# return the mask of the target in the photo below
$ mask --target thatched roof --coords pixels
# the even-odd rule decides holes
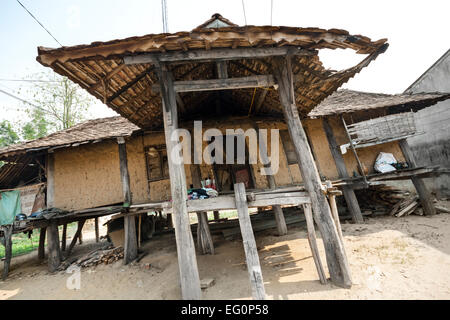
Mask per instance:
[[[37,61],[77,83],[117,112],[138,126],[145,129],[161,127],[162,123],[161,99],[158,93],[152,93],[151,87],[158,81],[154,66],[149,64],[124,65],[124,57],[152,53],[177,52],[188,52],[194,50],[213,50],[221,48],[257,48],[290,47],[302,48],[308,55],[296,56],[293,61],[293,70],[295,77],[296,101],[302,118],[325,98],[372,61],[387,48],[386,38],[375,41],[360,35],[350,35],[346,30],[330,29],[264,26],[238,26],[217,14],[210,19],[190,32],[179,32],[171,34],[154,34],[117,40],[53,49],[39,47]],[[261,88],[233,90],[225,93],[211,91],[179,93],[182,107],[179,116],[181,121],[197,115],[206,116],[220,99],[220,112],[227,115],[245,115],[249,113],[250,105],[265,91]],[[340,72],[325,69],[318,57],[318,49],[351,49],[360,54],[368,55],[360,64]],[[229,77],[243,77],[253,75],[271,74],[271,58],[227,60],[228,73]],[[192,62],[170,66],[176,80],[217,79],[215,63]],[[252,114],[281,114],[277,91],[271,89],[260,107],[252,110]]]
[[[130,136],[141,129],[136,126],[123,117],[118,116],[91,120],[78,124],[68,129],[54,133],[42,138],[0,148],[0,159],[4,159],[8,157],[27,152],[39,151],[54,148],[52,149],[82,145],[80,144],[95,143],[107,139]]]
[[[312,110],[307,116],[311,118],[331,116],[341,114],[352,113],[374,109],[385,108],[400,108],[404,110],[411,110],[415,111],[430,106],[440,101],[445,100],[450,98],[450,93],[429,93],[407,94],[395,94],[395,95],[345,90],[346,89],[337,91],[328,97]]]

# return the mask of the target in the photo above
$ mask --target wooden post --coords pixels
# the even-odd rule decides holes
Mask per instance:
[[[124,258],[123,263],[127,264],[136,259],[138,254],[135,217],[134,216],[124,215]],[[131,204],[132,200],[131,190],[130,187],[129,174],[127,162],[127,153],[125,140],[122,136],[117,139],[118,144],[119,156],[119,160],[121,180],[123,193],[123,207],[128,209]]]
[[[5,225],[4,227],[3,225],[4,240],[3,238],[5,250],[4,267],[2,277],[3,280],[6,280],[7,277],[9,272],[12,255],[12,239],[13,225]]]
[[[60,246],[59,239],[58,224],[55,219],[51,219],[47,228],[47,233],[48,255],[48,267],[50,272],[55,272],[59,266],[61,262]]]
[[[414,185],[422,205],[423,209],[425,215],[432,215],[436,214],[436,210],[433,204],[432,198],[430,193],[426,187],[423,179],[414,176],[410,178]],[[417,167],[417,165],[413,154],[406,139],[399,140],[399,144],[406,161],[411,169]]]
[[[321,283],[326,285],[326,278],[325,274],[320,257],[319,251],[318,249],[312,212],[311,205],[309,204],[304,204],[303,206],[305,218],[306,218],[307,227],[308,239],[312,253],[313,258],[319,277]]]
[[[51,208],[53,207],[54,199],[54,154],[52,153],[48,153],[47,155],[46,168],[46,176],[47,180],[46,189],[46,204],[47,208]]]
[[[82,229],[86,220],[87,219],[82,219],[84,220],[78,221],[77,228],[76,232],[70,244],[65,256],[67,258],[71,253],[76,243],[76,242],[80,235],[82,231]]]
[[[39,244],[38,249],[38,259],[41,260],[45,259],[45,247],[46,229],[47,229],[46,227],[42,227],[40,230]]]
[[[186,179],[183,162],[179,163],[172,161],[172,154],[175,145],[179,142],[178,138],[174,141],[172,140],[174,132],[178,127],[178,120],[176,98],[173,86],[173,79],[167,65],[163,64],[157,66],[158,77],[160,81],[161,89],[163,115],[167,152],[172,199],[173,217],[176,239],[182,297],[190,300],[201,299],[201,292],[199,275],[195,253],[195,249],[191,231],[189,217],[186,204],[187,196]]]
[[[99,240],[99,219],[97,216],[94,220],[95,226],[95,235],[96,241],[98,244]]]
[[[249,274],[252,290],[252,295],[254,300],[265,300],[265,290],[263,280],[256,243],[254,236],[250,218],[248,211],[247,199],[245,189],[245,185],[242,183],[236,183],[234,187],[236,202],[236,206],[238,213],[239,223],[242,235],[243,244],[246,257],[247,269]]]
[[[299,166],[303,181],[311,199],[315,220],[321,233],[325,249],[327,259],[327,263],[332,282],[339,286],[348,288],[352,285],[350,271],[343,244],[340,240],[336,227],[333,221],[329,205],[324,193],[318,172],[314,162],[304,129],[300,120],[297,107],[295,103],[295,99],[291,61],[291,56],[285,57],[276,57],[273,61],[273,69],[274,75],[278,84],[278,91],[284,115],[293,144],[294,144]]]
[[[78,234],[78,239],[80,246],[83,242],[83,240],[82,236],[83,238],[82,230],[82,226],[81,225],[79,236]],[[79,220],[77,224],[80,225],[80,221]],[[84,222],[83,223],[84,225]]]
[[[197,212],[198,223],[197,226],[197,246],[200,251],[204,254],[214,254],[214,247],[210,230],[208,222],[207,212]],[[192,181],[194,188],[201,188],[201,180],[200,165],[192,163],[190,166]]]
[[[330,150],[332,155],[340,178],[345,179],[349,178],[349,176],[345,164],[344,160],[337,143],[331,127],[327,118],[323,118],[322,121],[323,126],[329,145]],[[360,209],[359,204],[353,189],[349,186],[343,186],[342,190],[350,213],[352,217],[353,222],[358,223],[363,223],[363,217]]]
[[[219,211],[213,211],[214,216],[214,220],[216,220],[216,221],[220,219],[220,215]]]
[[[66,249],[67,230],[67,224],[66,222],[63,226],[62,238],[61,243],[61,251],[65,251]]]
[[[279,205],[272,206],[274,213],[277,227],[277,231],[279,236],[286,235],[287,233],[287,227],[282,209]],[[268,156],[267,147],[265,141],[259,141],[260,153],[264,163],[268,162],[267,154]],[[265,175],[268,182],[270,189],[275,189],[276,187],[275,179],[273,175]],[[259,130],[258,125],[254,122],[254,126],[257,132]],[[270,164],[267,164],[266,167],[270,167]]]

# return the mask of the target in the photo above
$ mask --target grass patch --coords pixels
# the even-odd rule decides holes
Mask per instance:
[[[23,233],[12,234],[12,255],[13,257],[21,255],[26,254],[37,249],[39,245],[39,241],[40,229],[34,229],[32,233],[30,239],[27,231],[25,234]],[[67,225],[67,239],[72,238],[76,231],[77,224],[78,223],[74,222]],[[3,258],[5,255],[5,249],[3,245],[0,245],[0,258]],[[61,240],[63,226],[59,226],[59,236]],[[45,246],[48,244],[45,242]]]

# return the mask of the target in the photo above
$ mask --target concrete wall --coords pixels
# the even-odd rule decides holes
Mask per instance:
[[[425,132],[425,134],[414,137],[408,139],[418,165],[438,165],[444,168],[450,169],[450,100],[446,100],[435,105],[421,110],[415,114],[417,126],[419,130]],[[450,50],[442,57],[405,92],[409,93],[430,92],[450,92]],[[435,192],[438,198],[450,196],[450,174],[446,174],[433,178],[425,179],[427,185],[432,192]]]

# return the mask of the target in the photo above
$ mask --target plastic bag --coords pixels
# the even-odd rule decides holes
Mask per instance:
[[[394,154],[381,152],[380,153],[377,157],[375,163],[374,168],[377,172],[384,173],[389,172],[396,171],[396,168],[391,164],[395,164],[398,162],[397,161],[393,155]]]

